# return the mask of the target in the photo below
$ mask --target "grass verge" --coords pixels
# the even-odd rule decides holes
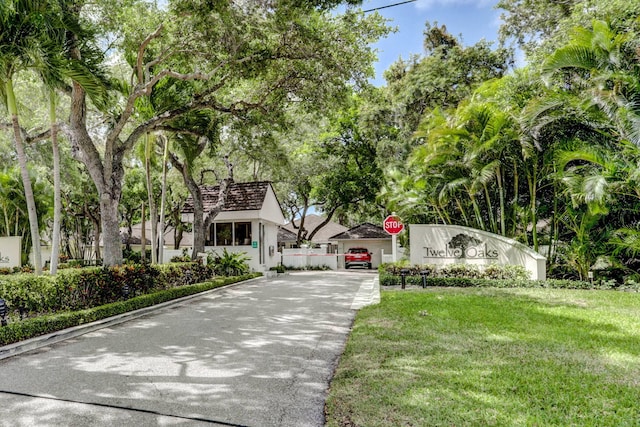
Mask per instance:
[[[410,291],[383,291],[380,304],[362,309],[358,314],[351,334],[333,379],[326,407],[327,426],[640,426],[640,294],[603,291],[536,289],[445,288]]]

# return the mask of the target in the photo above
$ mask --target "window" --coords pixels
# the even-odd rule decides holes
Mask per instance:
[[[237,222],[235,223],[229,222],[227,223],[215,223],[211,225],[209,233],[209,238],[206,243],[207,246],[246,246],[252,244],[252,231],[251,222]]]
[[[232,223],[216,223],[215,226],[215,245],[220,246],[232,246]]]
[[[234,241],[236,246],[245,245],[252,245],[251,226],[251,222],[239,222],[234,224]]]

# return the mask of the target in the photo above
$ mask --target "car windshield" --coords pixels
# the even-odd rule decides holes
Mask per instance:
[[[350,251],[348,252],[353,253],[367,253],[367,249],[361,248],[352,248],[348,250]]]

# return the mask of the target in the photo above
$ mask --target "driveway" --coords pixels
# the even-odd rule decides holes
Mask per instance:
[[[0,426],[153,426],[186,425],[252,426],[323,426],[323,411],[328,385],[355,315],[355,309],[365,304],[375,290],[373,285],[375,274],[355,272],[314,272],[294,273],[272,279],[263,279],[210,293],[184,303],[164,308],[138,319],[92,332],[79,337],[0,361]]]

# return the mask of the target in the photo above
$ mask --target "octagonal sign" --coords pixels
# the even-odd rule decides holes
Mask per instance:
[[[404,226],[400,219],[397,215],[388,215],[383,222],[383,227],[386,232],[391,235],[396,235],[403,231]]]

